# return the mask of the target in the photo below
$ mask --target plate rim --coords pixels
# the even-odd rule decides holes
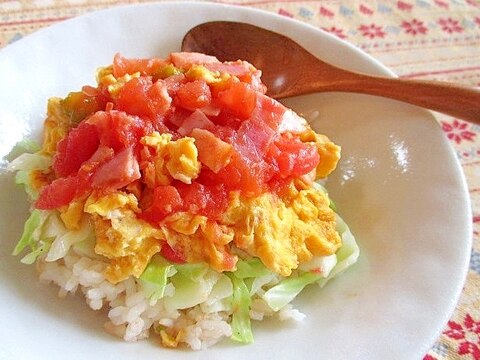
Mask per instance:
[[[187,1],[183,2],[171,1],[164,1],[166,2],[134,4],[115,6],[90,12],[85,14],[68,19],[39,30],[7,46],[0,50],[0,61],[4,56],[8,57],[10,52],[23,45],[25,41],[35,41],[35,37],[42,37],[44,33],[53,32],[60,28],[64,27],[66,23],[80,22],[87,18],[98,16],[99,13],[103,13],[123,11],[127,11],[132,8],[145,7],[151,7],[153,8],[169,6],[186,6],[190,5],[199,6],[205,6],[214,8],[219,7],[227,8],[227,11],[241,11],[247,13],[258,13],[262,16],[274,19],[277,21],[285,21],[294,23],[298,26],[303,27],[329,38],[337,43],[347,47],[382,71],[387,76],[396,76],[392,71],[377,59],[352,44],[329,33],[315,26],[296,19],[286,18],[266,10],[232,4],[216,3],[200,1]],[[451,308],[449,314],[445,314],[444,320],[444,324],[450,319],[456,308],[462,292],[463,284],[465,283],[468,272],[473,235],[472,213],[470,211],[466,220],[467,230],[470,235],[465,239],[466,245],[470,250],[465,252],[464,265],[462,272],[463,283],[458,284],[455,299],[453,299]],[[461,190],[465,196],[466,205],[470,210],[472,205],[465,174],[458,158],[455,153],[452,145],[447,141],[450,150],[455,157],[456,171],[461,178],[463,186]],[[433,113],[428,110],[424,110],[433,121],[437,121]],[[439,327],[436,339],[441,333],[444,327]]]

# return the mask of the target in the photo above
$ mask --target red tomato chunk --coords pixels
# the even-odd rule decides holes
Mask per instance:
[[[95,190],[105,193],[118,190],[134,192],[138,199],[142,212],[139,216],[156,225],[174,212],[185,211],[206,216],[211,219],[219,219],[228,207],[230,191],[239,191],[245,196],[256,196],[267,191],[277,191],[294,179],[312,173],[320,161],[316,146],[301,141],[295,131],[306,129],[305,124],[297,121],[282,104],[264,95],[264,88],[260,81],[260,72],[244,62],[221,63],[216,58],[200,54],[174,53],[167,59],[127,59],[117,53],[113,63],[113,75],[117,78],[138,73],[114,91],[106,83],[100,82],[97,88],[84,86],[84,93],[71,93],[62,106],[71,113],[81,114],[85,118],[58,143],[53,165],[57,179],[42,188],[36,206],[41,209],[56,209]],[[161,186],[146,185],[139,171],[155,160],[156,149],[140,144],[140,140],[155,131],[172,133],[174,141],[185,136],[193,137],[198,151],[198,160],[202,163],[200,175],[189,184],[172,180]],[[208,83],[201,79],[190,81],[185,74],[193,64],[202,64],[214,74],[228,74]],[[166,255],[181,261],[182,257],[167,246],[162,248]]]

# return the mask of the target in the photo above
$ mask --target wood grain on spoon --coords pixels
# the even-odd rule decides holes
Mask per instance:
[[[219,21],[201,24],[190,30],[185,36],[182,43],[182,51],[200,52],[216,56],[221,61],[242,59],[248,61],[263,72],[262,79],[268,88],[267,94],[275,98],[281,98],[317,92],[333,91],[369,94],[398,100],[447,114],[457,118],[480,124],[480,89],[446,82],[428,81],[381,77],[357,73],[335,67],[320,60],[289,38],[282,35],[250,24],[233,22]]]

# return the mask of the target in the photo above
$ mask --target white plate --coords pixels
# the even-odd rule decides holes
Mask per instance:
[[[350,225],[362,249],[360,262],[324,289],[310,288],[295,302],[308,318],[298,325],[268,321],[254,325],[255,343],[247,347],[226,341],[205,353],[165,350],[153,341],[124,343],[104,333],[102,329],[105,314],[93,312],[81,301],[80,296],[57,299],[55,287],[39,285],[34,267],[22,265],[10,254],[21,232],[27,213],[26,195],[13,184],[13,175],[2,173],[0,179],[1,236],[0,241],[0,359],[149,359],[167,357],[171,359],[229,359],[268,358],[277,359],[419,359],[433,343],[453,310],[462,287],[469,257],[471,229],[470,208],[464,178],[455,156],[430,113],[408,105],[375,97],[332,93],[306,96],[288,101],[288,105],[308,116],[316,129],[327,134],[343,147],[343,158],[336,173],[328,180],[328,186],[340,212]],[[100,65],[110,63],[115,51],[130,57],[164,56],[178,48],[184,33],[193,26],[204,21],[226,19],[248,22],[287,34],[324,59],[339,65],[376,74],[392,75],[387,69],[360,51],[310,26],[252,9],[197,3],[163,3],[110,9],[67,21],[38,32],[0,51],[0,154],[3,158],[23,135],[39,138],[47,97],[62,96],[86,83],[94,84],[94,71]]]

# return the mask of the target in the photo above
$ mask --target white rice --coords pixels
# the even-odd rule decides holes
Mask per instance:
[[[107,264],[99,260],[86,257],[79,254],[72,247],[65,257],[54,262],[46,262],[44,258],[39,260],[38,265],[41,280],[48,283],[52,282],[59,286],[59,296],[63,296],[81,291],[84,295],[87,303],[93,310],[99,310],[103,308],[108,310],[108,320],[104,325],[105,330],[109,333],[130,342],[148,338],[151,332],[157,332],[160,328],[173,339],[178,341],[179,346],[187,346],[194,350],[204,349],[231,335],[232,331],[229,321],[232,313],[226,310],[219,300],[212,305],[218,305],[219,312],[209,303],[203,303],[191,308],[183,310],[167,309],[162,298],[154,304],[147,299],[140,283],[132,277],[115,285],[108,282],[104,277],[103,272]],[[253,289],[257,295],[251,303],[250,319],[261,321],[266,317],[276,315],[281,320],[289,320],[300,321],[306,316],[288,305],[276,313],[260,297],[265,291],[262,287],[274,284],[279,279],[270,277],[259,278]],[[165,291],[165,297],[172,297],[176,289],[170,282]]]

